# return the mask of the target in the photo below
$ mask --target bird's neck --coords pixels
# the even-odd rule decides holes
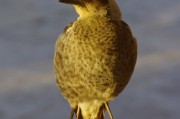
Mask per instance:
[[[118,6],[114,0],[109,0],[108,4],[104,6],[95,6],[87,4],[88,5],[81,7],[83,6],[80,6],[74,5],[76,11],[79,15],[79,18],[85,18],[95,16],[106,16],[104,17],[110,16],[110,18],[115,19],[116,19],[120,20],[121,18],[121,12]]]
[[[105,16],[107,14],[107,10],[104,8],[98,8],[90,5],[86,5],[86,7],[76,6],[74,5],[76,11],[79,15],[79,18],[85,18],[95,16]]]

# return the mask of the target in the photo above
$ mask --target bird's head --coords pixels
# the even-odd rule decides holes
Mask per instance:
[[[70,4],[74,6],[77,12],[81,17],[88,16],[94,14],[99,14],[104,15],[102,14],[107,14],[107,11],[110,11],[113,16],[117,18],[121,18],[121,14],[119,9],[115,1],[116,0],[59,0],[59,2]]]
[[[92,15],[102,14],[106,14],[106,10],[105,9],[108,3],[108,0],[58,0],[61,2],[73,5],[75,8],[77,12],[80,16],[82,19],[82,17],[86,17]]]
[[[59,0],[59,2],[70,4],[79,6],[84,7],[89,4],[90,5],[102,5],[100,6],[105,5],[108,3],[108,0]]]

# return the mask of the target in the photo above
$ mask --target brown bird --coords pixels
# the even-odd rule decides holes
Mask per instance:
[[[72,109],[70,119],[72,119],[75,111],[77,119],[104,119],[104,112],[107,110],[111,119],[114,119],[109,108],[108,103],[118,96],[119,93],[124,89],[128,82],[133,72],[135,66],[137,55],[137,46],[136,41],[133,36],[129,27],[121,18],[121,13],[115,1],[113,0],[60,0],[60,2],[72,4],[79,15],[77,19],[68,25],[58,39],[56,43],[54,59],[54,65],[57,82],[58,87],[59,87],[62,94],[68,101]]]

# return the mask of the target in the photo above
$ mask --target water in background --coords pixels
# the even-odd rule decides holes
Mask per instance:
[[[0,3],[0,119],[56,119],[69,118],[70,108],[68,104],[60,94],[55,84],[52,61],[55,41],[66,25],[78,16],[70,5],[61,4],[57,1],[47,0],[1,0]],[[180,88],[180,37],[179,32],[180,34],[180,0],[151,0],[147,1],[137,0],[119,0],[118,3],[123,14],[123,18],[131,27],[135,37],[137,38],[139,49],[139,53],[138,62],[132,79],[127,87],[121,95],[114,101],[110,105],[114,115],[115,119],[179,119],[180,115],[179,111],[180,109],[180,96],[179,92]]]

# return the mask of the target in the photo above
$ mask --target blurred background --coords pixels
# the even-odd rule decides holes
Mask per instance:
[[[60,4],[57,0],[1,0],[0,3],[0,119],[69,119],[70,108],[68,103],[61,95],[56,85],[53,70],[53,66],[52,62],[55,42],[59,35],[63,30],[66,25],[77,17],[77,15],[71,5]],[[139,53],[137,65],[132,79],[122,94],[114,101],[110,105],[115,118],[116,119],[180,119],[180,0],[117,0],[123,14],[123,19],[130,25],[134,35],[137,39],[139,48]]]

